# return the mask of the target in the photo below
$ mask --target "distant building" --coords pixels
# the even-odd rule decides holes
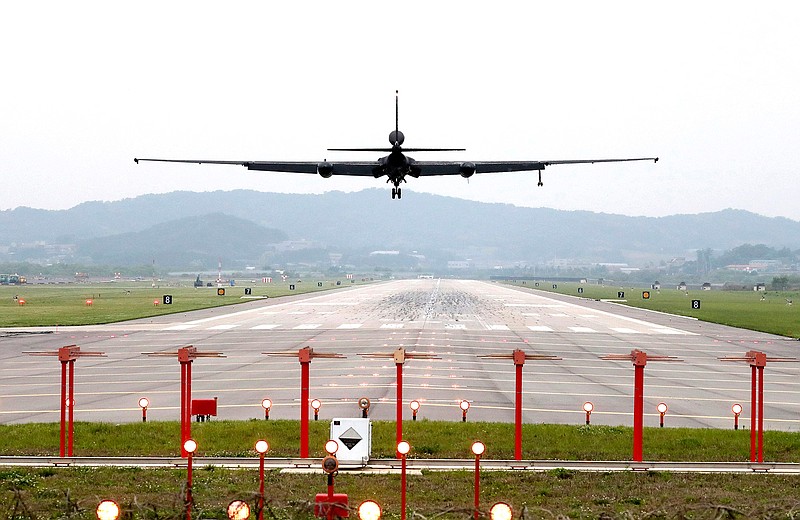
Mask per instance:
[[[753,290],[757,292],[765,292],[766,290],[766,285],[763,283],[758,283],[753,286]]]
[[[447,268],[450,269],[469,269],[470,267],[470,262],[468,261],[448,261],[447,264]]]
[[[708,282],[705,283],[704,282],[701,288],[701,289],[706,291],[710,291],[712,288],[711,284]]]
[[[687,286],[686,282],[680,282],[677,287],[677,290],[681,291],[685,291],[687,290]]]
[[[659,281],[655,281],[651,286],[652,289],[655,290],[659,290],[661,289],[661,285]]]

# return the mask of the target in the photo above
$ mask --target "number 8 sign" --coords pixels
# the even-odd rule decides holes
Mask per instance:
[[[691,305],[692,305],[692,309],[700,309],[701,305],[701,301],[699,300],[692,300]]]

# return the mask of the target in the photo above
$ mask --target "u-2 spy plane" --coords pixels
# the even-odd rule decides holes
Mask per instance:
[[[396,127],[389,135],[390,148],[329,148],[328,151],[373,152],[389,152],[376,161],[326,161],[319,162],[251,161],[191,160],[181,159],[133,159],[137,164],[141,161],[208,164],[241,165],[249,170],[317,174],[324,178],[329,178],[334,175],[362,176],[378,178],[387,176],[387,183],[393,183],[392,198],[400,199],[402,194],[400,184],[406,182],[406,176],[417,178],[421,176],[458,175],[468,179],[476,173],[531,171],[538,171],[539,177],[538,186],[542,186],[542,172],[547,166],[563,164],[622,162],[651,160],[657,162],[659,157],[612,159],[546,160],[528,161],[418,161],[406,155],[407,152],[454,151],[466,151],[458,148],[403,148],[405,136],[399,129],[399,95],[396,90]]]

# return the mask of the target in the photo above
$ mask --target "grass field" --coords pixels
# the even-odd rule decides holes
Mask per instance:
[[[672,287],[655,290],[643,288],[540,281],[517,281],[512,285],[591,299],[625,300],[619,302],[630,306],[692,317],[705,321],[796,338],[800,338],[800,292],[777,292],[731,291],[711,290],[679,291]],[[692,307],[692,300],[700,300],[700,308],[696,309]],[[649,293],[649,299],[642,298],[645,291]],[[624,292],[624,298],[619,298],[618,292]],[[786,300],[793,301],[790,306]],[[577,292],[580,287],[582,293]]]
[[[582,473],[565,470],[547,471],[481,472],[481,507],[503,500],[512,505],[518,518],[797,518],[800,477],[763,474],[714,475],[651,472],[631,473]],[[178,519],[183,513],[182,491],[187,471],[179,469],[43,468],[0,468],[0,518],[93,518],[92,511],[101,498],[115,498],[122,506],[127,518]],[[553,459],[630,460],[631,428],[525,424],[523,457]],[[404,423],[404,434],[412,445],[411,457],[470,458],[469,445],[477,438],[487,443],[486,459],[500,459],[513,457],[513,424],[418,421]],[[236,421],[223,421],[195,424],[192,436],[198,440],[198,455],[255,456],[252,446],[258,437],[271,441],[271,456],[296,456],[299,448],[298,421]],[[80,423],[76,424],[76,455],[177,455],[179,424],[170,422],[119,425]],[[646,460],[746,460],[749,452],[749,431],[646,428],[644,442]],[[472,518],[473,471],[427,472],[408,476],[409,518]],[[255,504],[258,471],[196,466],[194,476],[195,518],[224,518],[224,507],[236,497]],[[266,476],[267,519],[310,519],[314,494],[326,492],[326,478],[320,474],[284,474],[271,470]],[[399,519],[399,476],[340,472],[336,479],[336,491],[349,494],[351,506],[369,498],[379,501],[387,518]],[[55,454],[58,448],[58,424],[26,424],[0,427],[0,453]],[[768,431],[765,436],[767,461],[800,461],[800,434]],[[373,457],[394,457],[394,422],[376,420],[373,427]],[[310,441],[313,457],[321,457],[329,423],[311,422]]]
[[[165,284],[152,288],[150,282],[132,283],[45,285],[0,286],[0,327],[53,326],[101,324],[189,311],[245,302],[245,287],[250,288],[253,297],[266,296],[270,298],[339,288],[352,285],[343,281],[340,287],[333,280],[311,280],[299,283],[293,282],[295,289],[290,291],[289,283],[253,284],[225,287],[225,296],[218,295],[216,287],[192,288],[190,280],[181,286]],[[163,304],[164,295],[172,295],[172,303],[168,305]],[[24,300],[25,304],[20,306],[20,300]],[[91,300],[91,305],[87,305],[87,300]]]

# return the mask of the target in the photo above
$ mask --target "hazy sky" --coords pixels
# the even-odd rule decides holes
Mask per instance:
[[[148,193],[245,189],[301,193],[386,187],[386,204],[395,204],[383,180],[249,171],[237,166],[134,164],[133,157],[244,160],[374,159],[380,154],[326,151],[327,147],[387,146],[394,123],[394,90],[400,89],[400,126],[410,147],[466,147],[467,152],[411,153],[417,159],[490,160],[544,160],[660,156],[660,163],[554,166],[544,172],[544,188],[537,187],[536,173],[493,174],[411,180],[404,188],[404,199],[420,191],[490,202],[648,216],[714,211],[730,207],[800,220],[800,184],[796,177],[800,136],[800,5],[795,2],[436,2],[432,1],[370,2],[9,2],[2,8],[0,99],[0,210],[23,206],[61,210],[89,200],[116,200]]]

